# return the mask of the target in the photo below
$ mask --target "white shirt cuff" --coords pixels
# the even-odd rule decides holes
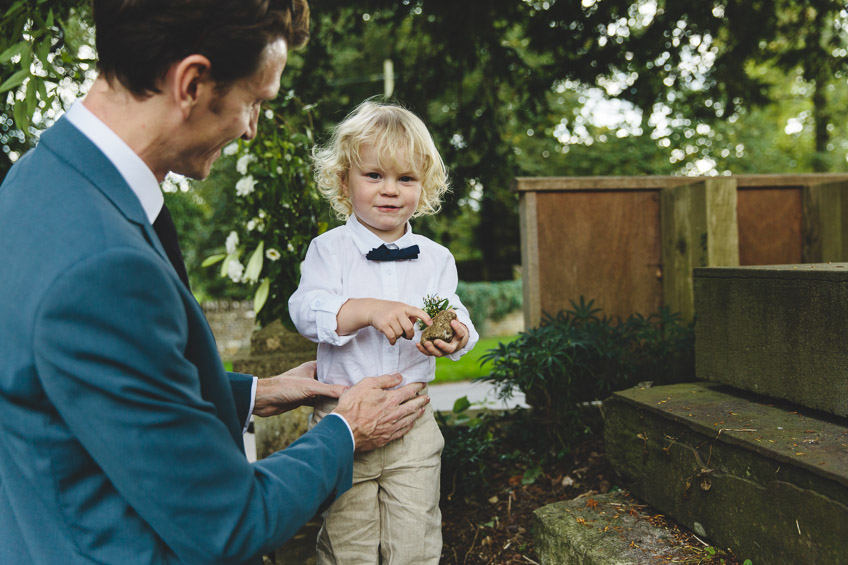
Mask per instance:
[[[255,403],[256,390],[257,390],[258,377],[254,376],[252,385],[251,390],[250,399],[250,404],[246,419],[243,428],[243,434],[247,432],[253,411]]]
[[[350,434],[351,439],[353,447],[353,451],[355,451],[355,442],[354,435],[350,426],[346,419],[341,415],[337,413],[333,412],[328,414],[328,416],[335,416],[342,419]]]

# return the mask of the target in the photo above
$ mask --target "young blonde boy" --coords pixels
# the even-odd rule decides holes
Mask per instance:
[[[409,218],[437,212],[448,183],[444,164],[424,123],[415,115],[399,106],[365,101],[335,128],[329,144],[313,152],[318,187],[346,224],[313,239],[302,267],[301,284],[289,301],[290,314],[300,333],[318,343],[318,379],[327,383],[353,385],[367,375],[401,373],[404,383],[430,381],[435,377],[435,357],[460,358],[479,340],[467,311],[456,295],[457,273],[453,256],[445,247],[412,232]],[[430,407],[407,435],[375,451],[355,454],[353,486],[325,512],[317,546],[319,563],[438,564],[442,547],[439,480],[441,451],[445,443]],[[425,296],[447,297],[458,318],[451,323],[456,336],[449,342],[437,341],[420,344],[416,320],[432,321],[422,307]],[[333,409],[334,400],[315,407],[313,425]]]

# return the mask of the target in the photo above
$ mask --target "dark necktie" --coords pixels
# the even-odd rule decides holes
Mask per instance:
[[[158,216],[154,221],[153,226],[168,257],[179,277],[188,289],[190,289],[187,273],[183,257],[180,248],[177,232],[171,215],[166,205],[163,206]]]
[[[415,245],[409,247],[397,249],[390,249],[384,244],[379,247],[373,249],[366,254],[366,258],[369,260],[378,261],[394,261],[410,259],[416,259],[419,254],[419,246]]]

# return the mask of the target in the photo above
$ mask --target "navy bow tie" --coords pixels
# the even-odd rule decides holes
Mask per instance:
[[[415,245],[405,248],[391,249],[384,244],[379,247],[373,249],[367,253],[366,257],[368,260],[379,261],[394,261],[410,259],[416,259],[419,254],[419,246]]]

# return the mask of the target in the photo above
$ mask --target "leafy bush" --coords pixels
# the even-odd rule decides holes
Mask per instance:
[[[692,326],[681,324],[680,315],[665,307],[647,317],[636,314],[623,321],[610,318],[581,297],[579,303],[571,301],[572,309],[561,312],[555,317],[546,314],[541,326],[521,333],[515,341],[500,344],[481,358],[482,363],[492,363],[490,375],[477,379],[494,383],[501,398],[510,398],[516,389],[524,393],[538,430],[543,429],[550,440],[564,449],[583,428],[580,407],[581,403],[603,399],[614,391],[630,387],[642,381],[651,381],[662,384],[689,380],[694,377],[694,332]]]
[[[459,282],[457,286],[457,294],[463,303],[468,309],[478,331],[482,335],[485,331],[485,324],[487,320],[498,321],[511,312],[521,309],[523,301],[522,284],[521,279],[509,281],[475,282]]]
[[[278,319],[291,326],[287,305],[288,297],[296,290],[299,280],[299,266],[313,237],[328,229],[329,207],[319,195],[312,177],[310,151],[313,144],[310,106],[303,105],[290,91],[287,95],[270,102],[259,121],[257,138],[251,142],[238,141],[225,151],[234,151],[236,169],[240,177],[233,188],[237,196],[231,213],[237,216],[238,231],[231,231],[220,252],[207,258],[202,266],[210,266],[220,262],[220,275],[239,285],[251,285],[254,289],[254,308],[259,322],[264,325]]]
[[[528,419],[527,411],[520,409],[502,412],[485,409],[476,410],[464,396],[456,401],[452,412],[448,417],[437,411],[436,417],[445,440],[445,445],[442,455],[441,484],[442,496],[449,500],[463,497],[470,493],[479,492],[481,485],[486,486],[491,473],[490,461],[508,462],[519,473],[525,474],[526,485],[532,483],[539,463],[544,457],[534,449],[530,436],[538,436]],[[514,446],[523,446],[521,450],[516,450]]]

